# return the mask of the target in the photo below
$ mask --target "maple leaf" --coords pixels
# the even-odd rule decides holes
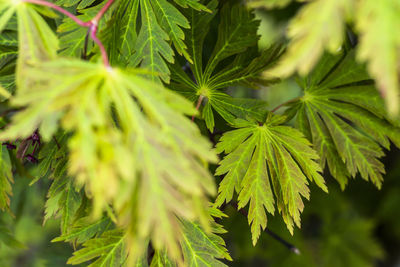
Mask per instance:
[[[238,210],[250,203],[248,218],[252,233],[254,246],[259,238],[261,230],[266,228],[267,218],[265,210],[272,214],[275,210],[275,199],[279,211],[282,215],[290,232],[293,233],[293,222],[300,228],[300,214],[304,207],[302,197],[309,199],[308,181],[314,181],[322,190],[327,191],[324,180],[320,174],[322,170],[316,161],[318,156],[309,143],[299,131],[288,126],[279,125],[285,121],[285,117],[281,117],[270,114],[263,125],[245,121],[238,121],[236,130],[224,133],[216,147],[217,153],[227,153],[214,174],[219,175],[225,175],[219,187],[218,194],[215,204],[219,206],[232,200],[234,192],[238,193]]]
[[[298,128],[313,142],[315,150],[320,154],[322,168],[327,164],[331,174],[337,179],[343,189],[347,183],[349,175],[354,177],[359,171],[363,179],[370,180],[380,189],[384,172],[384,165],[378,160],[384,153],[379,144],[389,149],[391,140],[396,146],[400,146],[399,128],[394,125],[388,120],[383,101],[372,84],[363,66],[354,61],[354,52],[335,56],[326,55],[312,73],[304,79],[299,82],[304,91],[304,96],[290,104],[287,114],[297,114],[296,120]]]
[[[234,99],[220,90],[239,84],[257,89],[262,84],[266,85],[273,83],[277,79],[262,79],[259,74],[274,63],[281,53],[281,45],[275,45],[259,54],[256,47],[258,39],[257,30],[259,23],[255,18],[254,14],[240,4],[234,5],[226,4],[221,11],[221,21],[219,25],[219,37],[204,69],[203,70],[202,49],[204,41],[209,30],[210,24],[216,12],[217,2],[212,0],[207,6],[213,13],[197,12],[192,10],[185,13],[191,22],[192,28],[186,32],[188,50],[193,62],[188,62],[194,77],[189,76],[178,63],[171,66],[172,76],[171,89],[177,91],[194,102],[205,100],[202,114],[208,129],[212,132],[215,127],[213,109],[225,120],[230,124],[237,118],[251,117],[260,121],[264,120],[266,115],[265,102],[259,100],[240,98]],[[235,58],[224,68],[218,68],[220,62],[233,56]]]
[[[177,216],[192,220],[203,216],[207,194],[213,194],[215,190],[213,179],[206,168],[197,159],[211,162],[216,161],[216,156],[211,152],[209,143],[202,137],[194,124],[184,116],[194,114],[195,110],[191,103],[180,96],[140,77],[135,70],[127,71],[116,69],[108,69],[101,65],[86,62],[60,59],[56,61],[48,62],[31,68],[25,77],[35,85],[27,90],[19,89],[11,104],[17,106],[23,106],[27,108],[14,116],[12,125],[0,134],[2,139],[22,138],[39,127],[44,140],[49,140],[56,130],[60,121],[63,128],[72,134],[68,141],[69,155],[68,174],[74,177],[77,187],[85,186],[86,191],[93,200],[93,213],[98,216],[104,208],[111,204],[118,210],[118,223],[134,232],[129,236],[135,245],[135,253],[141,254],[143,248],[143,240],[151,238],[157,248],[168,247],[170,255],[174,258],[178,257],[180,231],[177,227]],[[126,205],[140,206],[140,209],[126,210]],[[140,211],[140,218],[135,214]]]

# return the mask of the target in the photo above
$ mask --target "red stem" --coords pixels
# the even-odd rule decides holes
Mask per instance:
[[[95,24],[97,25],[99,20],[103,17],[104,13],[107,11],[114,1],[115,0],[109,0],[96,15],[91,21]]]
[[[196,106],[196,110],[199,110],[201,104],[204,98],[204,96],[202,95],[200,95]],[[192,121],[194,121],[195,117],[195,115],[192,116]]]
[[[54,9],[59,12],[69,17],[79,25],[83,27],[88,27],[91,39],[99,46],[102,57],[103,62],[106,67],[110,67],[110,66],[106,50],[103,44],[97,36],[98,23],[99,21],[115,0],[109,0],[101,9],[92,20],[88,22],[84,22],[71,13],[53,3],[42,0],[22,0],[22,1],[49,7]]]
[[[291,99],[279,105],[270,111],[273,113],[274,113],[278,110],[284,106],[296,101],[300,99],[300,97],[296,97],[296,98]]]
[[[93,23],[91,22],[84,22],[71,13],[64,9],[50,2],[39,0],[22,0],[25,2],[36,4],[44,6],[47,6],[54,9],[63,14],[67,16],[73,20],[79,25],[83,27],[88,27]]]
[[[100,40],[97,36],[97,26],[98,25],[94,24],[90,27],[90,36],[93,41],[99,46],[102,57],[103,62],[106,67],[110,67],[110,66],[106,50],[104,46]]]

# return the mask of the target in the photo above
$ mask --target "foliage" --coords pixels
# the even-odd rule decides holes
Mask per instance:
[[[354,25],[354,29],[360,36],[360,43],[357,49],[357,57],[360,62],[367,62],[370,75],[375,78],[378,88],[385,99],[390,113],[394,115],[400,112],[400,86],[398,74],[398,69],[400,38],[394,32],[400,25],[400,19],[398,15],[400,11],[400,2],[389,0],[376,1],[370,0],[357,1],[353,0],[318,0],[307,3],[290,22],[287,34],[290,40],[287,52],[277,68],[271,71],[274,73],[287,76],[297,70],[302,75],[309,73],[323,53],[325,49],[333,53],[339,50],[344,38],[345,24],[350,21]],[[273,1],[269,0],[256,0],[249,2],[259,6],[271,7],[276,6],[283,6],[291,2],[286,0]]]
[[[337,180],[343,191],[349,183],[349,178],[358,176],[382,188],[385,166],[381,159],[392,146],[400,147],[400,124],[398,120],[398,82],[399,41],[393,30],[398,26],[398,4],[389,0],[372,5],[372,1],[322,0],[311,1],[297,6],[286,0],[254,0],[245,5],[240,1],[194,0],[120,0],[116,1],[64,0],[49,2],[42,0],[0,0],[0,188],[0,244],[16,251],[4,264],[9,264],[32,241],[26,233],[26,224],[38,228],[40,222],[46,231],[56,224],[61,234],[39,240],[62,247],[61,241],[71,244],[75,251],[64,264],[95,266],[225,266],[233,259],[223,237],[228,203],[246,213],[253,245],[264,238],[262,232],[268,230],[271,221],[282,218],[292,236],[300,230],[302,212],[307,219],[310,213],[304,201],[316,193],[321,203],[329,197],[342,198],[340,193],[320,194],[313,184],[328,193],[330,175]],[[317,242],[325,242],[315,250],[322,256],[308,265],[367,266],[384,256],[380,246],[372,236],[375,224],[361,216],[352,217],[348,208],[344,205],[334,210],[318,207],[316,212],[325,224]],[[260,21],[252,7],[295,8],[298,13],[290,20],[287,45],[276,39],[268,48],[260,45]],[[301,76],[294,76],[302,95],[272,108],[259,93],[282,82],[297,70]],[[359,35],[360,44],[350,41],[356,37],[346,25],[346,21],[354,21],[354,33]],[[334,257],[337,245],[352,253],[346,256]],[[38,213],[30,219],[23,205],[31,213],[43,209],[44,216],[37,220]],[[31,190],[38,190],[37,203],[26,203],[33,194]],[[42,256],[34,261],[35,266],[42,264]]]

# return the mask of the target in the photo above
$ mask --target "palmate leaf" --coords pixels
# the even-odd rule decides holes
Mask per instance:
[[[9,210],[10,200],[9,196],[12,195],[12,189],[11,184],[13,181],[12,167],[9,155],[6,147],[5,146],[1,146],[0,151],[0,209],[4,211],[4,210]]]
[[[256,88],[261,84],[269,84],[275,79],[263,79],[258,75],[272,64],[279,57],[281,50],[281,45],[275,45],[259,54],[256,45],[258,40],[257,29],[259,23],[251,12],[241,5],[225,5],[221,12],[221,21],[219,27],[219,37],[206,66],[203,71],[202,52],[202,47],[210,26],[211,21],[216,13],[217,1],[211,1],[207,6],[213,13],[199,12],[192,10],[185,13],[191,22],[191,29],[186,32],[188,50],[193,62],[190,67],[194,77],[189,76],[178,63],[171,66],[172,76],[171,89],[177,91],[194,102],[206,100],[202,115],[209,130],[214,131],[214,110],[231,125],[236,118],[251,117],[260,121],[264,121],[266,113],[264,101],[249,99],[234,99],[219,90],[238,84],[250,87]],[[219,63],[232,56],[235,58],[224,68],[218,68]]]
[[[69,162],[68,173],[75,178],[77,186],[84,186],[87,193],[93,200],[93,213],[98,216],[105,207],[112,204],[118,215],[117,222],[128,229],[132,251],[130,255],[135,258],[144,251],[143,240],[151,239],[156,249],[166,248],[172,258],[179,258],[180,229],[177,225],[177,216],[190,220],[198,219],[204,223],[203,215],[206,204],[206,195],[215,193],[213,179],[206,168],[199,160],[214,162],[217,156],[210,150],[210,144],[201,135],[197,127],[183,115],[193,115],[195,110],[191,103],[180,96],[140,77],[136,70],[124,71],[117,69],[109,69],[101,65],[81,61],[59,60],[41,64],[33,67],[26,73],[33,85],[29,90],[18,90],[11,103],[15,106],[27,107],[13,117],[13,123],[1,134],[0,139],[23,138],[39,127],[43,140],[49,140],[56,130],[59,120],[64,129],[72,134],[68,142],[69,154]]]
[[[263,126],[253,122],[239,121],[236,126],[238,129],[225,133],[221,138],[216,148],[217,152],[227,154],[220,163],[215,175],[226,175],[220,184],[219,191],[215,204],[219,206],[232,200],[234,192],[238,193],[238,210],[250,203],[248,218],[252,233],[253,245],[257,242],[261,229],[266,229],[267,219],[265,209],[273,215],[275,208],[275,202],[290,232],[293,233],[293,223],[300,227],[300,214],[304,207],[302,197],[309,199],[308,181],[314,181],[322,190],[327,191],[324,180],[320,174],[321,168],[316,161],[318,156],[309,143],[297,129],[280,125],[285,121],[284,117],[274,116],[270,114]]]
[[[297,114],[296,120],[298,127],[313,143],[314,147],[321,157],[321,164],[323,168],[327,164],[331,174],[337,179],[343,189],[346,185],[350,176],[354,176],[359,172],[364,180],[371,180],[379,189],[383,180],[384,166],[378,159],[384,155],[380,145],[389,150],[391,140],[396,146],[400,146],[400,139],[399,128],[391,124],[386,118],[385,105],[371,82],[367,83],[369,78],[363,67],[355,62],[353,51],[345,55],[332,56],[326,55],[313,72],[300,84],[304,90],[304,96],[291,104],[287,114]]]
[[[93,259],[97,259],[87,266],[92,267],[98,267],[102,266],[113,267],[119,267],[126,266],[127,255],[126,250],[126,239],[124,231],[120,229],[116,229],[105,232],[100,236],[92,239],[90,239],[83,244],[84,248],[81,249],[75,252],[73,256],[68,260],[68,264],[76,265]]]

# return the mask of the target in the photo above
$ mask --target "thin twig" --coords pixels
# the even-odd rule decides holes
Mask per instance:
[[[22,1],[34,4],[45,6],[52,8],[61,13],[67,16],[73,20],[79,25],[83,27],[88,27],[93,23],[91,22],[84,22],[68,11],[53,3],[41,0],[22,0]]]
[[[90,27],[90,35],[92,40],[99,46],[102,57],[103,62],[106,67],[110,67],[110,66],[107,53],[105,48],[101,41],[98,38],[96,34],[97,34],[97,26],[98,25],[94,24]]]
[[[84,48],[82,52],[81,58],[84,60],[88,59],[87,58],[87,55],[88,45],[90,34],[90,28],[89,28],[85,37],[84,46]]]
[[[98,25],[99,20],[102,18],[105,13],[113,3],[115,1],[113,0],[109,0],[96,15],[92,20],[91,20],[93,24]]]
[[[202,95],[200,95],[196,106],[196,110],[200,110],[199,109],[204,98],[204,96]],[[192,116],[192,121],[194,121],[195,117],[195,115]]]
[[[274,113],[282,107],[286,105],[296,101],[300,99],[300,97],[296,97],[296,98],[291,99],[279,105],[272,110],[270,111],[273,113]]]
[[[80,26],[89,28],[88,32],[92,40],[99,46],[102,57],[103,62],[106,67],[110,67],[110,66],[106,50],[103,44],[97,36],[98,24],[99,21],[115,0],[109,0],[101,9],[95,16],[93,19],[87,22],[84,22],[74,15],[68,11],[55,4],[42,0],[22,0],[22,1],[39,5],[46,6],[52,8],[61,13],[67,16],[77,23]]]
[[[296,254],[300,254],[300,250],[297,247],[285,240],[277,234],[266,228],[265,231],[268,234],[277,241],[284,245],[286,247],[292,252]],[[232,206],[236,209],[243,215],[247,218],[248,214],[246,210],[244,209],[238,209],[238,205],[236,202],[232,202],[231,205]]]

